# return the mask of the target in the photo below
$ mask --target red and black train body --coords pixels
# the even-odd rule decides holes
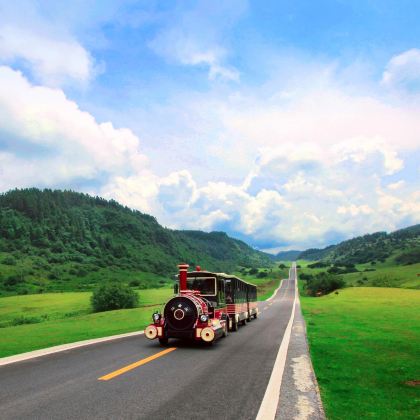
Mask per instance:
[[[176,295],[166,303],[162,313],[153,313],[153,323],[148,326],[145,331],[146,337],[150,339],[158,338],[161,344],[167,344],[169,338],[176,338],[189,339],[211,343],[223,336],[227,335],[229,331],[237,331],[239,324],[244,325],[253,318],[257,318],[258,314],[257,301],[257,291],[256,286],[246,282],[235,276],[219,273],[203,271],[198,266],[195,271],[188,271],[189,265],[180,263],[178,277],[179,283]]]

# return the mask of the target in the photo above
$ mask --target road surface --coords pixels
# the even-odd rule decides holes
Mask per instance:
[[[212,418],[217,419],[255,419],[264,396],[283,336],[291,315],[295,291],[295,272],[292,268],[289,280],[283,280],[282,286],[271,301],[260,303],[260,317],[218,341],[211,347],[172,340],[166,353],[160,355],[163,349],[156,341],[149,341],[143,336],[132,337],[75,349],[0,367],[0,418],[6,419],[176,419]]]

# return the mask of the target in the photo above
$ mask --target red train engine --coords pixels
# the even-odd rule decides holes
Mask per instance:
[[[169,338],[180,338],[206,342],[210,344],[219,338],[227,335],[229,330],[237,331],[239,324],[245,325],[252,317],[256,318],[258,315],[256,286],[249,284],[234,276],[229,276],[223,273],[217,273],[202,271],[198,266],[195,271],[188,272],[188,264],[180,264],[179,269],[179,287],[176,295],[165,304],[163,313],[153,313],[153,322],[145,330],[146,337],[152,340],[158,338],[162,345],[166,345]]]

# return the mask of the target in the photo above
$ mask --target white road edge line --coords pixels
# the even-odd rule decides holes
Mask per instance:
[[[295,312],[296,303],[298,298],[297,287],[297,277],[295,271],[295,293],[291,315],[282,340],[270,378],[266,391],[257,415],[256,420],[268,420],[275,419],[277,409],[280,396],[280,392],[289,343],[290,341]]]
[[[281,280],[279,287],[273,292],[272,296],[271,296],[265,300],[267,302],[272,300],[276,295],[278,291],[281,287],[283,283],[283,280]]]
[[[144,331],[137,331],[135,332],[127,333],[94,339],[85,340],[61,345],[51,347],[33,351],[20,354],[12,356],[0,358],[0,366],[8,365],[14,363],[19,362],[30,359],[64,351],[95,344],[128,337],[136,336],[144,334]]]
[[[104,337],[96,339],[92,339],[80,341],[51,347],[33,351],[11,356],[0,358],[0,366],[4,366],[10,364],[31,359],[64,351],[95,344],[114,340],[128,337],[140,335],[144,334],[144,331],[138,331],[134,332],[116,335]],[[284,280],[281,280],[279,287],[274,291],[272,296],[265,301],[270,301],[276,294],[281,287]]]

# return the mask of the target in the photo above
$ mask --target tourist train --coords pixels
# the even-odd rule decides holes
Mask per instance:
[[[180,264],[175,287],[175,296],[166,303],[162,312],[156,311],[152,316],[153,321],[145,330],[146,337],[152,340],[157,338],[162,345],[167,345],[170,338],[190,339],[211,344],[219,338],[227,336],[229,331],[237,331],[238,327],[258,317],[257,296],[257,287],[233,275],[203,271],[198,265],[194,271],[188,271],[189,264]]]

